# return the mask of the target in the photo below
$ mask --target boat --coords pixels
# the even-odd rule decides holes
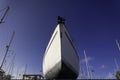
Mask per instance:
[[[65,21],[62,17],[58,16],[58,23],[47,46],[44,54],[43,61],[43,73],[45,78],[48,79],[76,79],[78,77],[79,73],[79,57],[77,53],[77,51],[69,34],[65,26]]]

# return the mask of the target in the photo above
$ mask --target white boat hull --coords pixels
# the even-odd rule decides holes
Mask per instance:
[[[77,77],[79,73],[79,58],[78,56],[75,48],[66,29],[64,24],[58,24],[50,40],[46,49],[43,61],[43,72],[44,76],[48,79],[65,79],[63,78],[69,79],[73,79],[77,78]]]

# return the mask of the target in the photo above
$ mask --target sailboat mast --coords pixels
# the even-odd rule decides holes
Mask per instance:
[[[25,68],[24,74],[26,74],[27,70],[27,65],[26,63]]]
[[[4,22],[3,21],[8,12],[10,8],[9,5],[7,8],[0,21],[0,24]]]
[[[10,67],[8,73],[9,74],[11,74],[13,69],[15,57],[16,55],[15,53],[14,55],[11,62]]]
[[[116,58],[114,60],[116,66],[116,70],[119,70],[119,68]]]
[[[4,63],[9,50],[11,44],[14,37],[15,32],[13,30],[13,33],[11,37],[11,39],[9,43],[6,47],[6,51],[1,65],[0,68],[1,70],[2,68]]]
[[[16,73],[17,71],[16,75],[16,79],[18,79],[19,75],[19,69],[17,67],[17,69]]]
[[[90,74],[88,64],[88,62],[85,50],[84,49],[84,54],[86,65],[88,77],[90,78]]]
[[[118,48],[120,52],[120,45],[117,39],[116,42],[116,43],[118,47]]]

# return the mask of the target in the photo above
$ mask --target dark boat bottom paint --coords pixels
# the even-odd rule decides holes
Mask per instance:
[[[62,68],[60,72],[56,78],[57,79],[76,79],[77,78],[77,74],[74,72],[68,67],[63,63],[65,62],[62,62]]]
[[[68,67],[63,63],[65,62],[62,62],[62,68],[58,74],[53,74],[48,72],[48,74],[46,76],[47,79],[58,79],[56,80],[63,79],[76,79],[78,75],[74,72]],[[50,72],[52,72],[55,68],[56,66],[57,68],[57,64],[53,69],[52,68]]]

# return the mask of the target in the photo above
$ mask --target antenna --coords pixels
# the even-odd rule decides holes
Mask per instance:
[[[118,47],[118,48],[120,52],[120,45],[117,39],[116,42],[116,43]]]
[[[90,79],[90,74],[88,64],[88,60],[86,55],[86,51],[84,49],[84,53],[86,65],[88,76]]]
[[[5,22],[3,21],[7,14],[10,8],[11,7],[7,6],[6,10],[2,17],[0,21],[0,24],[3,23]]]
[[[15,34],[15,32],[14,30],[9,43],[6,47],[6,50],[2,63],[0,67],[1,70],[2,68],[4,63],[9,50],[11,44]]]

